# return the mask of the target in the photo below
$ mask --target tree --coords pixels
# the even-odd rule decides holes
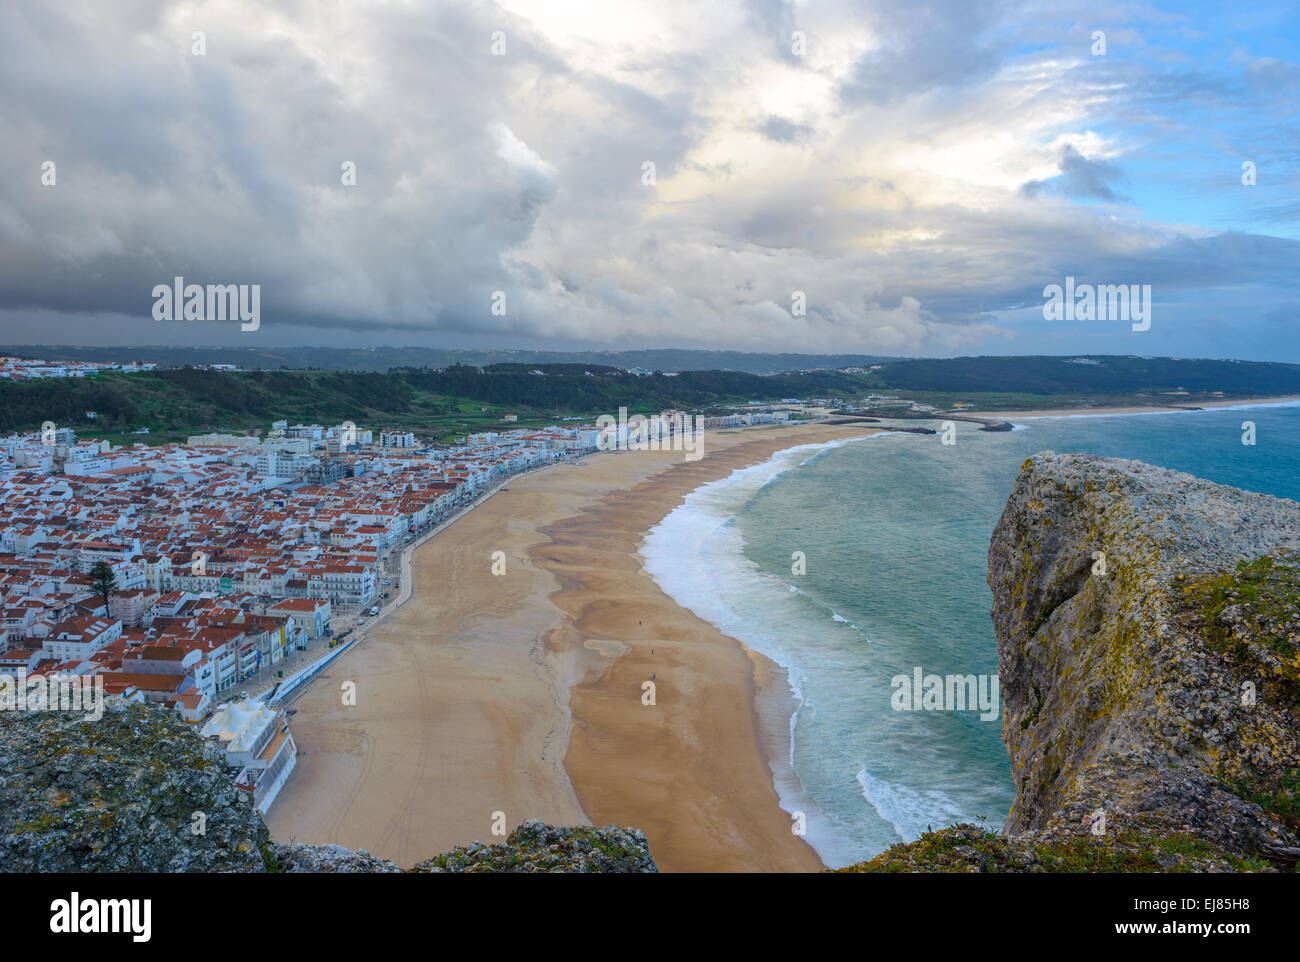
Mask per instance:
[[[117,590],[117,579],[114,571],[106,562],[100,561],[91,566],[89,573],[89,580],[94,591],[103,598],[105,608],[107,612],[110,594]]]

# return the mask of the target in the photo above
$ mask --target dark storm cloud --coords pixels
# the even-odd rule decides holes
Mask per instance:
[[[807,142],[814,133],[814,128],[810,125],[798,123],[784,117],[770,116],[759,126],[759,132],[767,139],[779,143],[802,144]]]
[[[937,2],[890,4],[863,13],[876,32],[879,44],[860,58],[840,94],[851,105],[871,104],[888,105],[938,89],[960,86],[989,77],[999,67],[1006,43],[990,35],[1000,19],[1000,6],[988,0],[941,0]]]
[[[1085,157],[1072,145],[1066,144],[1062,151],[1059,176],[1051,179],[1029,181],[1020,188],[1026,195],[1033,196],[1045,190],[1049,190],[1067,197],[1082,198],[1092,198],[1113,202],[1127,199],[1112,188],[1110,182],[1122,179],[1122,174],[1117,166],[1101,160],[1091,160]]]
[[[261,283],[264,338],[279,330],[341,343],[450,338],[566,343],[667,343],[759,349],[933,351],[1002,344],[999,313],[1041,303],[1041,288],[1069,273],[1101,282],[1153,283],[1194,303],[1198,284],[1250,292],[1244,313],[1293,303],[1295,242],[1250,234],[1295,215],[1284,186],[1297,152],[1280,120],[1294,115],[1295,65],[1241,54],[1231,66],[1116,57],[1087,59],[1085,5],[744,0],[708,8],[629,0],[615,12],[573,3],[185,3],[10,0],[0,8],[0,338],[28,343],[33,326],[65,340],[239,338],[210,324],[171,328],[150,318],[151,288],[180,274],[192,283]],[[1141,139],[1213,128],[1250,147],[1261,161],[1261,188],[1240,233],[1214,236],[1192,204],[1179,224],[1153,223],[1139,207]],[[791,291],[807,292],[808,317],[790,315]],[[207,56],[190,55],[191,31],[207,32]],[[40,184],[41,163],[57,161],[58,186]],[[340,184],[342,162],[356,163],[356,187]],[[491,55],[492,33],[504,32],[509,55]],[[806,54],[790,53],[792,31],[806,32]],[[496,290],[509,301],[504,317],[489,311]],[[1113,31],[1116,52],[1136,43]]]

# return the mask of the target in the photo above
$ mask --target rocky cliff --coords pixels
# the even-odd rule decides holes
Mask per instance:
[[[1003,703],[1003,733],[1016,778],[1016,799],[1000,836],[965,824],[892,849],[855,870],[1293,870],[1300,847],[1300,503],[1250,493],[1138,462],[1046,453],[1026,460],[991,540],[988,565]]]
[[[171,709],[132,705],[108,710],[95,722],[76,712],[0,711],[0,867],[9,872],[399,872],[401,867],[365,852],[330,846],[273,843],[248,794],[236,788],[215,748]],[[552,827],[531,819],[498,845],[473,844],[419,863],[412,872],[658,872],[642,832],[614,827]]]
[[[270,842],[268,831],[253,809],[248,794],[238,789],[213,749],[173,710],[138,706],[108,711],[96,722],[79,712],[0,710],[0,867],[11,872],[122,871],[171,872],[228,872],[263,871]]]

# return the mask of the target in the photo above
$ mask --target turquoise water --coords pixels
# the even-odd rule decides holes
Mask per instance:
[[[987,433],[959,421],[956,445],[944,446],[939,436],[885,435],[825,446],[803,445],[696,491],[649,535],[642,550],[648,570],[678,602],[787,668],[800,706],[791,723],[791,764],[773,773],[784,808],[805,813],[808,840],[833,868],[869,857],[930,827],[967,819],[1000,829],[1014,795],[999,717],[982,721],[979,711],[900,711],[891,706],[892,679],[920,668],[927,674],[996,675],[997,653],[989,615],[991,597],[985,581],[989,538],[1024,458],[1041,450],[1082,452],[1143,460],[1239,487],[1300,500],[1300,406],[1288,405],[1146,415],[1118,415],[1022,420],[1012,433]],[[1256,445],[1241,444],[1244,420],[1256,425]],[[806,572],[793,573],[794,552],[804,553]]]

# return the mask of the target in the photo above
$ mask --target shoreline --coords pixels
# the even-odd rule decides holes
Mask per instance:
[[[702,485],[770,460],[779,450],[880,433],[865,425],[781,432],[780,438],[741,438],[733,450],[695,465],[677,464],[644,484],[616,491],[584,507],[578,514],[544,530],[551,540],[534,548],[534,555],[564,586],[551,599],[570,616],[568,636],[549,639],[557,649],[579,651],[579,679],[570,690],[573,723],[565,765],[575,789],[593,823],[619,822],[643,829],[662,868],[667,871],[817,871],[825,866],[812,846],[791,831],[791,816],[783,809],[776,781],[788,766],[790,717],[796,707],[785,668],[677,604],[646,571],[639,551],[647,533]],[[642,684],[654,680],[656,705],[641,704]],[[616,644],[616,657],[591,658],[579,649],[602,649]]]
[[[695,503],[702,498],[706,504],[718,497],[731,501],[738,487],[741,501],[746,501],[770,484],[838,448],[899,433],[891,430],[878,431],[779,448],[764,460],[748,464],[688,492],[675,509],[648,530],[638,546],[637,556],[643,567],[670,598],[742,645],[755,664],[756,702],[760,739],[765,749],[779,804],[790,820],[801,815],[804,839],[828,868],[827,858],[839,858],[833,826],[814,798],[808,794],[794,764],[794,734],[798,713],[807,706],[792,676],[801,671],[799,661],[779,645],[772,647],[766,639],[749,635],[750,623],[730,621],[711,605],[712,593],[700,594],[694,591],[695,580],[684,573],[697,570],[705,544],[693,542],[695,528],[688,520],[685,528],[671,520],[681,511],[686,519],[707,518],[710,529],[727,516]],[[715,558],[713,564],[728,564],[725,560]]]
[[[1202,401],[1189,406],[1163,405],[1103,407],[1091,408],[1042,409],[948,412],[976,417],[993,418],[1004,420],[1015,418],[1029,419],[1100,416],[1131,414],[1192,413],[1204,410],[1241,407],[1276,406],[1300,402],[1300,396],[1282,396],[1242,400]],[[941,419],[942,415],[936,414],[935,420]]]
[[[494,814],[502,811],[508,830],[531,816],[556,824],[619,824],[641,828],[664,871],[815,871],[823,866],[811,846],[794,834],[778,799],[771,754],[780,748],[766,707],[789,697],[786,670],[679,607],[642,568],[636,552],[646,533],[699,485],[768,459],[782,448],[877,433],[870,425],[791,425],[713,434],[701,460],[687,463],[679,452],[615,452],[508,478],[509,489],[483,501],[456,522],[457,539],[432,537],[413,553],[411,598],[371,631],[361,652],[349,651],[295,697],[294,733],[305,753],[267,820],[274,838],[359,847],[406,865],[475,839],[491,843]],[[341,706],[337,687],[343,679],[357,683],[357,706]],[[641,705],[641,684],[655,674],[657,705]],[[488,574],[494,550],[508,556],[505,576]]]

